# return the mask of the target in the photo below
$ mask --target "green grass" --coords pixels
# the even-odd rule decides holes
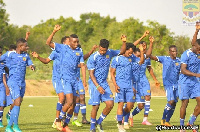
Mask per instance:
[[[53,129],[51,126],[55,118],[55,112],[57,100],[58,100],[57,97],[25,97],[23,102],[21,108],[19,119],[19,125],[20,127],[23,132],[54,132],[58,130]],[[151,109],[153,109],[153,111],[149,113],[149,116],[148,120],[154,124],[151,126],[147,126],[141,125],[142,120],[144,111],[140,112],[138,115],[134,116],[134,127],[126,131],[129,132],[133,131],[135,132],[139,132],[148,131],[152,132],[156,131],[155,126],[160,124],[160,120],[162,116],[163,110],[166,104],[166,98],[164,97],[152,97],[151,104]],[[116,114],[117,106],[116,102],[115,105],[113,109],[106,119],[104,120],[103,125],[104,130],[108,132],[115,132],[117,131],[116,122],[114,118]],[[171,124],[174,125],[179,125],[179,117],[180,101],[177,105],[177,108],[171,120]],[[87,125],[83,125],[85,126],[79,128],[71,125],[71,123],[70,122],[70,127],[73,131],[78,132],[88,132],[91,126]],[[190,102],[188,106],[187,111],[186,122],[188,119],[190,114],[193,113],[193,110],[196,105],[196,101],[194,100],[190,100]],[[91,106],[87,105],[87,118],[89,121],[90,117]],[[9,108],[7,107],[5,110],[3,119],[3,123],[6,127],[6,121],[5,116]],[[105,106],[102,102],[102,106],[101,104],[98,114],[98,118]],[[197,117],[196,124],[200,125],[200,121]],[[81,121],[81,113],[79,113],[79,121]],[[5,126],[4,128],[0,128],[0,132],[5,130]],[[34,105],[32,106],[34,107],[29,107],[30,104]],[[88,102],[88,97],[87,100]]]

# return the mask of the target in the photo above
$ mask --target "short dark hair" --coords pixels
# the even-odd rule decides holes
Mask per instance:
[[[100,42],[100,44],[99,45],[103,48],[107,48],[108,50],[109,45],[109,41],[105,39],[101,39]]]
[[[196,41],[198,44],[199,46],[200,44],[200,39],[197,39]]]
[[[9,50],[16,50],[16,45],[12,44],[9,46]]]
[[[79,37],[75,34],[71,34],[70,37],[71,38],[77,38]]]
[[[140,52],[140,49],[139,48],[135,48],[135,49],[134,53],[139,52]]]
[[[81,44],[78,44],[78,47],[81,48]]]
[[[62,36],[61,43],[63,44],[64,41],[68,38],[70,37],[68,36],[64,36],[63,38]]]
[[[132,44],[134,43],[126,43],[126,50],[129,50],[131,47],[133,50],[134,52],[136,47],[135,45]]]
[[[170,45],[169,48],[169,52],[171,48],[178,48],[174,45]]]
[[[21,38],[17,40],[16,45],[18,46],[22,44],[28,42],[23,38]]]
[[[144,41],[140,41],[140,44],[147,43]]]

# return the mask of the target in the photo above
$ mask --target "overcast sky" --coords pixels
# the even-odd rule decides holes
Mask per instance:
[[[6,5],[6,10],[9,15],[10,23],[20,26],[25,25],[29,25],[33,26],[38,24],[41,20],[45,21],[51,18],[55,18],[56,19],[62,16],[66,18],[68,17],[72,17],[77,20],[79,20],[80,14],[91,12],[100,13],[101,16],[105,16],[109,15],[112,17],[116,17],[117,21],[122,21],[129,18],[129,17],[133,17],[138,19],[143,22],[146,22],[146,20],[155,20],[160,23],[165,25],[173,32],[177,35],[186,35],[192,38],[195,30],[195,26],[182,26],[182,0],[69,0],[12,0],[3,0]]]

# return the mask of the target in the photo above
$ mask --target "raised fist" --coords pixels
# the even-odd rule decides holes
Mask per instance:
[[[61,26],[59,25],[55,25],[54,28],[54,30],[52,31],[56,32],[60,30],[61,28]]]
[[[154,38],[155,37],[151,36],[150,35],[149,40],[152,44],[154,42]]]
[[[121,40],[124,42],[126,42],[127,38],[126,35],[121,35]]]

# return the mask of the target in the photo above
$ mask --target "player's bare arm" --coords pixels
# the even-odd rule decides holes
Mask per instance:
[[[155,82],[156,87],[157,86],[160,86],[160,84],[155,75],[151,66],[148,66],[147,68],[150,74]]]
[[[47,64],[51,61],[49,58],[43,58],[39,56],[36,52],[32,52],[32,56],[35,58],[39,59],[42,63]]]
[[[152,53],[153,47],[154,37],[152,36],[149,37],[150,44],[148,49],[146,53],[146,57],[148,58]]]
[[[92,50],[86,54],[85,54],[83,58],[85,59],[83,60],[87,60],[90,56],[98,47],[98,45],[94,45],[92,48]]]
[[[83,85],[85,89],[86,91],[87,89],[86,76],[86,67],[84,63],[80,63],[80,64],[82,75],[83,79],[82,77],[83,83]]]
[[[181,73],[187,75],[187,76],[191,76],[200,77],[200,74],[191,72],[192,71],[187,70],[187,64],[181,64]]]
[[[10,91],[7,84],[6,78],[6,74],[3,74],[3,83],[5,87],[6,91],[6,94],[7,96],[10,95]]]
[[[126,35],[123,35],[122,34],[121,39],[123,43],[120,50],[120,55],[124,54],[126,50],[126,42],[127,38]]]
[[[150,34],[148,33],[150,33],[147,29],[142,36],[142,37],[137,40],[133,43],[135,46],[139,44],[140,41],[144,38]]]
[[[46,43],[48,45],[52,48],[55,48],[55,46],[53,42],[52,41],[53,37],[56,33],[58,31],[62,28],[61,27],[60,25],[55,25],[53,32],[51,34],[47,40]]]
[[[28,41],[30,34],[30,32],[26,32],[26,35],[25,40]]]
[[[89,70],[89,74],[91,79],[99,92],[102,94],[104,94],[105,90],[99,85],[94,75],[94,70]]]
[[[119,93],[119,91],[120,87],[118,86],[116,82],[115,75],[116,69],[111,67],[111,68],[110,72],[112,81],[115,87],[115,92]]]
[[[140,53],[140,58],[139,65],[143,64],[145,59],[144,56],[144,50],[142,45],[139,45]]]
[[[200,29],[200,22],[196,22],[196,28],[195,32],[193,36],[192,43],[191,41],[192,47],[194,45],[197,39],[198,33]]]
[[[158,61],[158,58],[155,56],[152,55],[149,57],[151,60]]]

